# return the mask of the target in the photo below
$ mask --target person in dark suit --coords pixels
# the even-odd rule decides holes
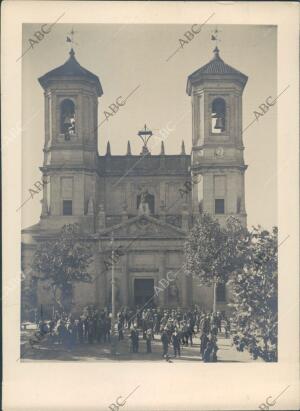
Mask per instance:
[[[92,318],[90,316],[88,319],[88,340],[89,344],[93,344],[94,340],[94,323]]]
[[[166,358],[168,354],[169,338],[167,331],[167,330],[166,326],[163,331],[161,336],[161,340],[163,345],[163,358]]]
[[[146,333],[146,339],[147,353],[151,353],[152,351],[151,343],[152,339],[152,329],[148,329]]]
[[[84,322],[83,317],[80,317],[78,321],[77,328],[78,326],[78,336],[79,342],[81,345],[84,341]]]
[[[193,326],[190,321],[187,326],[187,337],[190,342],[192,348],[193,344],[193,336],[194,330]]]
[[[209,339],[206,333],[204,332],[203,332],[200,338],[200,352],[203,360],[204,352],[209,341]]]
[[[133,329],[131,332],[130,338],[132,342],[132,349],[133,353],[138,353],[139,345],[139,334],[137,329],[135,325]]]
[[[102,343],[101,342],[103,335],[104,326],[103,319],[100,315],[97,319],[96,326],[96,338],[98,343]]]
[[[177,354],[179,358],[181,356],[180,343],[180,338],[176,330],[175,330],[173,334],[172,335],[172,343],[174,351],[174,356],[177,357]]]
[[[111,322],[111,318],[108,317],[110,316],[106,316],[105,320],[104,321],[104,342],[107,342],[107,340],[110,344],[110,338]]]
[[[211,356],[213,349],[213,345],[211,341],[208,341],[208,342],[204,351],[203,358],[203,362],[211,362]]]
[[[118,340],[120,341],[124,339],[123,330],[123,323],[120,319],[118,322],[117,328],[118,326]]]
[[[85,316],[83,321],[84,327],[84,340],[86,341],[88,338],[88,328],[89,320],[87,316]]]

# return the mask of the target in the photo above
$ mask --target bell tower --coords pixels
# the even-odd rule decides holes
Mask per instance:
[[[98,99],[103,93],[99,78],[95,75],[81,66],[75,58],[75,52],[71,48],[69,59],[62,65],[52,70],[38,79],[44,90],[45,112],[45,130],[44,161],[42,169],[43,179],[48,183],[44,185],[42,208],[42,220],[47,220],[47,224],[61,224],[79,222],[84,218],[93,214],[96,201],[97,173],[97,161],[98,157],[97,144],[97,125]]]
[[[247,167],[244,163],[242,129],[242,94],[247,81],[247,76],[228,65],[221,59],[218,47],[216,47],[211,61],[190,75],[187,82],[187,94],[192,98],[192,149],[191,172],[197,183],[193,185],[193,214],[206,212],[218,218],[222,224],[230,214],[238,217],[246,225],[245,195],[244,186],[244,174]]]

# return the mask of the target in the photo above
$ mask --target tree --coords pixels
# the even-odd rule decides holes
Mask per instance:
[[[277,239],[278,231],[275,226],[271,232],[264,230],[260,227],[254,228],[247,238],[239,242],[238,247],[238,252],[241,259],[245,263],[236,270],[231,280],[234,296],[233,308],[234,306],[233,318],[236,325],[236,333],[234,340],[239,349],[247,348],[252,353],[254,358],[260,357],[267,361],[277,361],[277,331],[278,323],[277,300],[278,295],[277,272],[277,258],[278,252]]]
[[[52,292],[54,300],[58,305],[61,310],[69,310],[72,302],[73,287],[75,283],[83,282],[88,283],[92,281],[92,277],[87,271],[92,259],[92,253],[89,245],[81,240],[79,226],[78,224],[69,224],[62,227],[58,238],[53,240],[42,242],[38,247],[33,258],[33,268],[38,274],[38,280],[46,283],[46,285]]]
[[[217,284],[226,283],[231,272],[237,267],[238,261],[236,250],[238,239],[246,234],[246,229],[244,229],[238,220],[233,218],[228,219],[225,227],[222,227],[219,222],[208,214],[202,214],[193,227],[189,234],[184,247],[185,257],[185,271],[187,275],[191,275],[198,278],[201,285],[214,286],[214,294],[213,311],[216,312],[216,290]]]

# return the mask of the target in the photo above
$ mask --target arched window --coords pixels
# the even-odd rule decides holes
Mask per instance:
[[[211,132],[215,134],[219,134],[225,131],[226,123],[226,104],[224,99],[220,98],[217,98],[213,100],[212,104],[211,125]]]
[[[75,106],[73,102],[70,99],[66,99],[62,101],[60,109],[60,132],[65,135],[65,140],[70,140],[71,136],[76,134],[75,133]]]

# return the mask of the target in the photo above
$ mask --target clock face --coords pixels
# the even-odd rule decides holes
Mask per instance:
[[[223,157],[224,155],[224,149],[221,147],[219,147],[215,149],[215,153],[216,157]]]

